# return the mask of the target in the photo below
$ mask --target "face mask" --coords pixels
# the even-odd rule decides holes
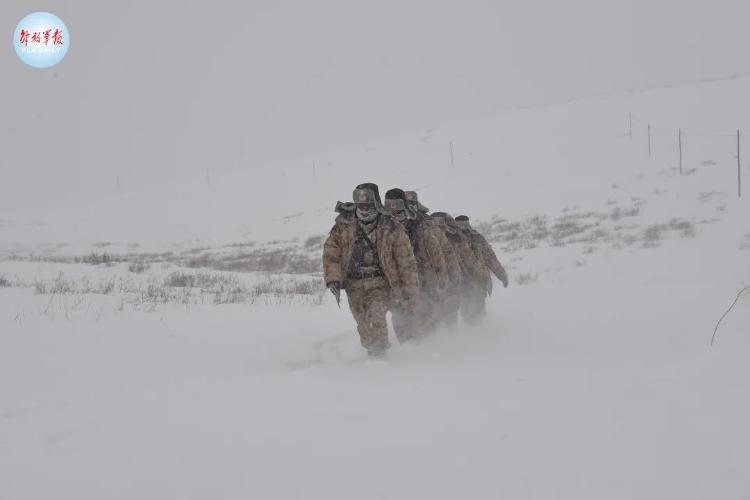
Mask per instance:
[[[406,206],[403,200],[399,199],[386,199],[384,205],[386,209],[391,215],[394,218],[403,224],[408,218],[408,214],[406,210]]]
[[[374,220],[377,216],[377,209],[373,206],[368,206],[363,204],[359,204],[356,209],[356,214],[358,219],[364,222],[370,222]]]

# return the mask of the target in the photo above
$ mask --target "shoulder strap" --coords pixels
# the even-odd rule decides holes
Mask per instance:
[[[370,249],[376,253],[377,253],[377,248],[367,234],[359,224],[357,224],[357,231],[361,233],[362,236],[367,243]]]

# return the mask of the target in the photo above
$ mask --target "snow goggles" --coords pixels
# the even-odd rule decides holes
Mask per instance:
[[[386,199],[384,202],[384,208],[391,213],[398,213],[406,210],[406,206],[403,199]]]
[[[373,191],[368,189],[355,189],[353,193],[353,200],[357,207],[358,208],[373,208],[376,204],[376,200],[375,195]]]

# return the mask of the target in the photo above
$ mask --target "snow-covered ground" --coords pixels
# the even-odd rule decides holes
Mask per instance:
[[[625,138],[628,110],[668,128],[731,131],[748,119],[747,78],[507,112],[479,121],[299,161],[216,178],[125,196],[86,211],[63,210],[36,224],[12,218],[1,227],[0,298],[0,498],[593,498],[745,498],[750,496],[749,296],[740,300],[721,325],[715,346],[709,346],[714,326],[740,289],[750,284],[750,223],[747,197],[737,200],[732,138],[685,137],[685,176],[676,171],[675,137],[654,130],[654,158],[648,161],[642,127]],[[311,281],[319,278],[306,259],[320,258],[319,236],[331,225],[333,201],[347,198],[356,183],[369,181],[418,189],[429,208],[470,214],[487,234],[512,277],[509,289],[496,288],[483,326],[442,331],[418,344],[395,346],[385,361],[368,361],[359,346],[351,315]],[[296,268],[280,267],[269,256],[295,256]],[[104,252],[116,261],[99,263]]]

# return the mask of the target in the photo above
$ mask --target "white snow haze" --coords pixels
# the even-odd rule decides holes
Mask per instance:
[[[221,498],[336,499],[750,499],[750,201],[750,60],[746,54],[750,3],[725,0],[401,1],[108,2],[85,0],[0,1],[0,255],[0,500]],[[481,325],[444,328],[414,343],[394,344],[384,359],[368,359],[343,293],[340,309],[322,281],[322,243],[334,222],[336,201],[348,201],[361,182],[416,190],[429,209],[467,215],[489,242],[510,275],[508,289],[496,282]],[[70,31],[70,49],[60,64],[44,70],[26,66],[15,54],[10,40],[18,21],[35,10],[59,15]]]

